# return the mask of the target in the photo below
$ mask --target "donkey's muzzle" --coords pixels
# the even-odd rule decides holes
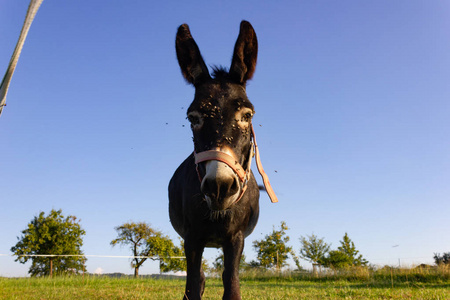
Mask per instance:
[[[239,197],[241,191],[241,187],[239,178],[231,168],[227,164],[220,161],[212,160],[206,162],[206,172],[201,183],[201,190],[204,195],[207,202],[211,209],[216,211],[220,210],[224,210],[230,207]]]

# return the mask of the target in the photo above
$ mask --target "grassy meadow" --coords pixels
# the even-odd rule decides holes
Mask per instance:
[[[365,269],[348,270],[343,272],[322,274],[314,276],[309,273],[285,273],[281,275],[266,273],[248,272],[241,275],[241,293],[243,299],[372,299],[450,299],[450,268],[446,268],[422,269],[384,269],[376,271]],[[184,288],[184,278],[166,279],[121,277],[117,278],[102,276],[84,275],[86,276],[71,276],[48,278],[0,278],[0,299],[162,299],[182,299]],[[207,278],[204,299],[221,299],[223,288],[220,278]]]

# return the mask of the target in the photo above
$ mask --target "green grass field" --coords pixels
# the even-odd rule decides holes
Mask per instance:
[[[429,271],[403,271],[399,270],[374,273],[355,272],[344,274],[314,277],[309,274],[290,275],[281,277],[269,276],[243,275],[241,281],[241,291],[243,299],[388,299],[450,299],[450,281],[448,269],[443,272]],[[43,278],[0,278],[0,299],[162,299],[182,299],[184,288],[184,279],[164,279],[142,278],[135,279],[130,277],[112,278],[104,276],[86,276]],[[221,281],[216,278],[207,278],[204,299],[221,299],[223,290]]]

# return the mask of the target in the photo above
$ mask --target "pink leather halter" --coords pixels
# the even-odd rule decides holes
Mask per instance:
[[[251,171],[251,160],[254,155],[258,171],[262,177],[264,186],[267,193],[272,203],[278,202],[277,196],[275,194],[270,184],[267,174],[265,173],[261,163],[258,146],[257,145],[254,130],[252,125],[251,127],[253,142],[249,156],[247,168],[244,169],[235,158],[228,154],[224,152],[215,150],[210,150],[197,153],[194,152],[195,162],[197,166],[197,172],[201,183],[202,178],[198,170],[198,164],[205,161],[215,160],[220,161],[228,165],[236,174],[239,178],[243,185],[240,195],[236,201],[235,199],[235,203],[241,199],[247,188],[247,184],[250,177]]]

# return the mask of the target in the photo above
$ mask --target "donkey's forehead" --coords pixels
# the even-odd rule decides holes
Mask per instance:
[[[188,111],[199,110],[208,110],[211,106],[213,107],[218,106],[224,108],[228,107],[236,109],[243,107],[247,107],[253,110],[253,106],[247,97],[245,88],[241,85],[232,83],[226,83],[220,82],[218,83],[214,83],[202,85],[196,88],[195,97]]]

